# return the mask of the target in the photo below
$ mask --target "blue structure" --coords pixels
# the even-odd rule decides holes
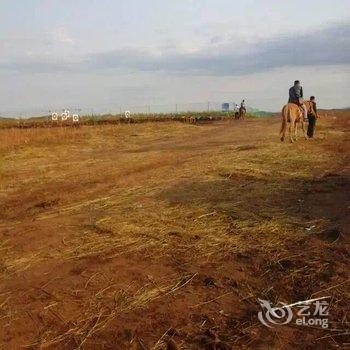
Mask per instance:
[[[229,103],[222,103],[222,112],[228,112],[229,110]]]

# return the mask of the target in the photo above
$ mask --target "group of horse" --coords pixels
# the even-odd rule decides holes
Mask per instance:
[[[241,107],[238,111],[234,113],[234,119],[237,120],[245,120],[246,110],[244,107]],[[184,122],[190,124],[196,124],[198,120],[199,119],[195,116],[186,116],[182,117]],[[227,115],[217,118],[219,119],[216,118],[216,120],[227,120]],[[208,119],[212,120],[212,116]]]
[[[297,135],[298,123],[300,123],[302,128],[305,139],[308,139],[306,126],[307,122],[304,117],[304,112],[302,108],[296,104],[292,103],[288,103],[283,107],[282,112],[282,123],[280,131],[280,137],[281,141],[285,140],[288,125],[289,123],[289,136],[291,144],[297,140]],[[246,112],[245,108],[241,107],[238,112],[235,112],[234,117],[237,120],[244,120]],[[191,124],[196,124],[197,118],[193,116],[186,116],[188,117],[183,117],[185,122]],[[313,107],[311,101],[304,101],[303,103],[308,113],[312,111]],[[226,118],[225,116],[221,118]]]
[[[241,106],[239,109],[239,111],[236,111],[235,114],[235,119],[238,120],[242,119],[242,121],[245,117],[246,113],[246,108],[245,108]]]

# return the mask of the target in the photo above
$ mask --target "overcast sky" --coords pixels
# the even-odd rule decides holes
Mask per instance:
[[[321,107],[350,107],[350,0],[285,1],[275,0],[113,0],[0,0],[0,114],[49,110],[73,106],[98,111],[117,111],[121,105],[125,108],[135,105],[159,105],[192,102],[217,101],[237,101],[246,97],[249,106],[276,112],[286,102],[289,87],[296,78],[301,80],[306,95],[315,94]]]

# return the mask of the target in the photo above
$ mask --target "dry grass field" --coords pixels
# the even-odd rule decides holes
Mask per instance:
[[[300,138],[296,144],[279,142],[280,119],[276,117],[229,122],[225,121],[195,125],[172,122],[120,125],[85,126],[78,128],[0,129],[0,349],[98,349],[171,349],[336,349],[349,347],[350,297],[349,260],[350,168],[350,112],[328,111],[319,122],[315,139],[308,141]],[[260,323],[257,317],[260,307],[258,298],[289,303],[321,296],[330,296],[330,328],[324,329],[289,324],[268,328]]]

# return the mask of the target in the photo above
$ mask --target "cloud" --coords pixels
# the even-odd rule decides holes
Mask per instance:
[[[304,34],[285,36],[250,44],[248,48],[244,45],[241,50],[239,41],[227,41],[223,44],[218,40],[212,40],[212,44],[207,47],[189,51],[181,50],[173,51],[162,50],[156,54],[148,49],[128,49],[91,55],[88,59],[88,65],[94,69],[128,68],[133,70],[175,72],[186,74],[229,75],[238,75],[261,72],[277,68],[298,66],[325,65],[333,65],[350,63],[350,25],[340,24]]]
[[[24,62],[4,63],[0,63],[0,70],[7,71],[14,71],[20,73],[63,73],[61,72],[73,73],[76,71],[71,64],[66,64],[50,62],[37,61],[33,61],[29,62]]]
[[[193,75],[235,76],[269,71],[276,68],[306,66],[338,65],[350,63],[350,24],[337,24],[303,34],[296,34],[270,39],[266,39],[251,43],[241,43],[235,39],[220,41],[220,38],[215,38],[205,47],[193,47],[185,49],[178,46],[167,46],[151,48],[126,48],[106,52],[89,54],[73,62],[64,61],[60,62],[51,62],[45,57],[42,67],[39,57],[36,61],[4,63],[0,65],[0,69],[12,69],[30,72],[41,72],[44,68],[46,72],[51,69],[56,72],[60,70],[74,72],[103,72],[111,70],[174,73]],[[58,30],[56,39],[69,44],[73,42],[64,32]]]
[[[56,28],[52,33],[52,37],[54,41],[62,44],[71,45],[75,43],[75,40],[68,34],[67,30],[63,27],[58,27],[60,28]]]

